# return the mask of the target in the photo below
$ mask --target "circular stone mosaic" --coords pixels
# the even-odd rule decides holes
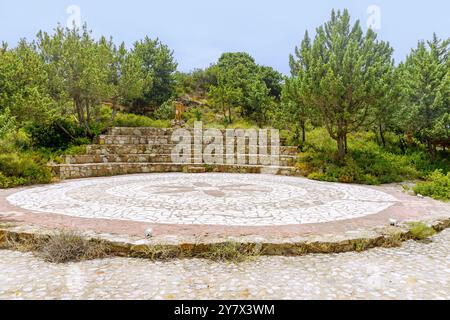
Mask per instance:
[[[185,224],[247,226],[263,226],[320,223],[356,218],[377,213],[395,204],[398,200],[388,194],[369,188],[357,186],[313,181],[301,178],[258,174],[234,174],[218,173],[198,174],[164,173],[156,174],[136,175],[80,180],[33,188],[13,194],[7,198],[11,204],[36,212],[52,213],[85,218],[128,220],[164,224]]]

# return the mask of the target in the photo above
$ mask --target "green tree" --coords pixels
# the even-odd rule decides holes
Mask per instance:
[[[384,147],[386,146],[385,132],[389,132],[402,133],[401,127],[399,124],[403,115],[399,107],[401,96],[401,80],[397,71],[393,66],[390,71],[385,73],[380,80],[380,88],[381,92],[380,97],[375,104],[375,108],[372,113],[370,123],[368,128],[378,133],[381,142]]]
[[[449,49],[450,39],[442,40],[435,35],[432,40],[427,42],[419,41],[417,48],[412,50],[411,54],[407,58],[405,62],[399,65],[399,73],[402,80],[402,87],[403,107],[402,112],[406,131],[412,133],[419,139],[426,144],[430,155],[434,158],[436,151],[436,146],[440,144],[445,145],[449,143],[450,139],[450,74]]]
[[[79,126],[85,129],[86,133],[90,133],[89,125],[95,107],[100,105],[101,102],[108,98],[111,89],[109,79],[110,74],[109,64],[110,60],[101,47],[93,38],[91,31],[90,32],[85,24],[81,30],[76,28],[71,29],[58,26],[53,35],[40,31],[37,37],[37,44],[38,52],[46,63],[47,68],[50,79],[50,90],[54,98],[58,101],[64,104],[69,98],[73,103],[75,113]]]
[[[33,48],[22,39],[16,48],[9,50],[4,45],[4,50],[0,50],[0,112],[9,109],[12,115],[21,123],[28,121],[41,121],[48,117],[53,105],[47,90],[48,86],[48,78],[44,63],[36,53]]]
[[[225,120],[228,124],[232,124],[233,120],[232,110],[237,107],[242,99],[242,89],[233,85],[229,80],[232,71],[226,69],[221,71],[219,68],[215,68],[216,75],[217,79],[217,85],[211,86],[209,91],[208,96],[212,105],[217,108],[221,111]]]
[[[307,30],[300,46],[295,48],[295,56],[290,54],[289,61],[291,72],[291,77],[285,80],[282,92],[281,106],[286,119],[286,122],[295,124],[296,130],[301,129],[301,146],[306,142],[306,122],[312,118],[312,109],[309,105],[307,100],[303,94],[302,89],[302,80],[299,76],[299,71],[308,70],[310,66],[311,52],[311,41]]]
[[[259,66],[259,70],[258,73],[259,73],[262,80],[265,84],[266,86],[269,90],[269,95],[273,97],[274,99],[278,101],[280,100],[283,86],[283,81],[284,79],[282,74],[271,67],[267,66]]]
[[[175,93],[176,83],[175,73],[177,68],[177,64],[174,59],[173,52],[169,49],[167,45],[162,44],[159,39],[153,40],[146,36],[145,39],[134,44],[133,55],[136,55],[141,65],[141,69],[144,79],[152,79],[152,81],[145,81],[143,91],[142,97],[132,100],[133,107],[132,111],[139,113],[144,113],[145,108],[149,107],[154,111],[165,102],[173,97]]]
[[[304,145],[306,141],[306,122],[310,119],[311,111],[302,94],[300,88],[301,83],[297,77],[293,77],[285,80],[285,84],[283,88],[281,102],[281,114],[285,121],[285,123],[293,124],[296,131],[296,136],[299,136],[298,129],[300,129],[301,133],[301,145]]]
[[[252,113],[251,118],[256,121],[259,127],[263,127],[263,124],[267,122],[267,114],[271,107],[273,100],[269,95],[270,91],[267,87],[264,81],[258,77],[254,77],[247,85],[247,94],[244,98],[244,102],[247,107]]]
[[[197,98],[203,98],[207,96],[210,87],[217,84],[217,76],[212,67],[204,69],[196,69],[189,73],[179,72],[176,73],[177,87],[177,95],[180,96],[187,95],[191,95]]]
[[[338,159],[342,163],[345,157],[348,133],[355,131],[365,125],[377,104],[386,95],[384,79],[386,74],[393,68],[392,50],[388,43],[376,40],[376,35],[370,28],[364,36],[358,20],[352,27],[350,23],[350,17],[347,10],[336,13],[333,9],[330,21],[317,28],[316,36],[309,50],[305,49],[304,52],[299,52],[302,63],[297,64],[301,93],[305,98],[305,102],[319,113],[331,137],[337,142],[338,152]]]
[[[137,56],[137,55],[132,52],[127,51],[123,42],[118,48],[113,42],[111,38],[108,42],[103,36],[99,41],[100,49],[104,52],[100,55],[106,59],[109,67],[109,77],[108,75],[109,92],[108,99],[112,106],[112,118],[113,120],[118,110],[118,104],[124,104],[128,101],[142,97],[144,86],[151,84],[152,79],[149,75],[145,78],[141,68],[141,62]]]
[[[215,104],[220,106],[230,123],[232,120],[232,110],[236,110],[242,117],[255,120],[260,124],[265,120],[267,111],[271,101],[269,94],[270,90],[262,77],[266,75],[266,81],[275,85],[276,81],[274,75],[268,72],[266,68],[264,73],[261,68],[248,53],[240,52],[234,53],[224,53],[220,58],[214,68],[218,84],[211,86],[209,94]]]

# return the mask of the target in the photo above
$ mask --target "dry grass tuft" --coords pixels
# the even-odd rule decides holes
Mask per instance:
[[[6,236],[6,248],[16,250],[23,252],[32,252],[37,256],[50,263],[62,263],[75,262],[103,258],[107,257],[109,255],[109,251],[107,245],[97,240],[89,240],[72,231],[66,231],[62,230],[58,232],[47,236],[37,237],[24,237]]]

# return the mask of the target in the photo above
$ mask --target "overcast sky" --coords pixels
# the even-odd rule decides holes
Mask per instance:
[[[173,49],[181,71],[205,67],[217,60],[221,53],[232,51],[245,51],[254,56],[258,63],[271,66],[284,73],[289,73],[288,57],[300,41],[306,29],[313,33],[316,27],[327,21],[332,8],[340,9],[348,8],[353,19],[359,19],[365,30],[368,22],[376,28],[380,38],[390,42],[394,48],[396,61],[402,60],[419,39],[430,39],[434,31],[442,38],[450,37],[450,0],[429,0],[425,1],[403,0],[296,0],[220,0],[120,0],[0,0],[0,41],[6,41],[12,46],[21,38],[33,39],[38,30],[50,31],[59,23],[65,25],[70,18],[77,20],[79,7],[82,23],[86,22],[95,35],[110,35],[118,42],[125,41],[128,46],[147,35],[151,38],[158,37]]]

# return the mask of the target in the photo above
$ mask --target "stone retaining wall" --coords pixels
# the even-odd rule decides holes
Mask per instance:
[[[145,173],[183,172],[200,172],[197,168],[204,168],[204,172],[244,173],[259,173],[281,175],[296,175],[295,169],[291,167],[281,167],[254,165],[201,165],[193,165],[165,163],[91,163],[87,164],[49,165],[55,175],[61,179],[74,179],[92,177],[101,177],[119,175]]]

